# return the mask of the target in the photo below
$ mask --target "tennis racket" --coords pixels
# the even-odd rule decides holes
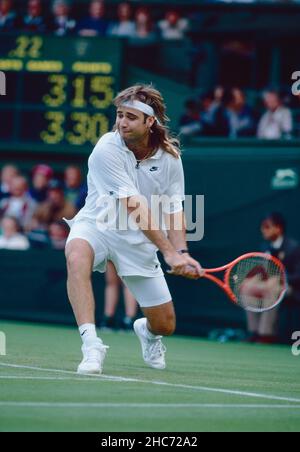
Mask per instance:
[[[203,277],[210,280],[215,283],[222,289],[223,289],[232,302],[248,311],[255,312],[262,312],[270,310],[277,306],[283,299],[287,291],[288,286],[285,268],[281,261],[269,254],[256,252],[243,255],[232,262],[222,267],[211,269],[204,269],[204,273]],[[223,281],[213,274],[225,272]]]

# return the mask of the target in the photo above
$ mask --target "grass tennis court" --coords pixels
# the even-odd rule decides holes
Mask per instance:
[[[168,370],[158,371],[145,367],[141,358],[138,340],[132,333],[106,333],[101,336],[110,348],[105,364],[105,374],[100,377],[76,376],[75,371],[80,360],[80,340],[76,328],[5,322],[1,322],[0,328],[7,336],[7,356],[0,356],[0,431],[123,431],[168,432],[237,431],[300,431],[300,384],[299,380],[300,358],[293,356],[289,347],[281,346],[263,346],[233,343],[221,344],[195,338],[173,337],[165,340],[168,349],[167,358]]]

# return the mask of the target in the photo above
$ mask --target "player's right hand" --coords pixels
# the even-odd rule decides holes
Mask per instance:
[[[170,255],[165,255],[164,258],[166,262],[172,269],[167,272],[170,274],[181,276],[191,279],[199,279],[202,275],[202,269],[199,263],[193,259],[188,254],[184,254],[180,255],[180,254],[176,252]]]

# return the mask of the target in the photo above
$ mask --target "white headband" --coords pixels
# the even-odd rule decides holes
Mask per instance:
[[[135,109],[144,113],[149,116],[154,116],[155,118],[155,113],[152,107],[151,106],[139,101],[135,100],[131,101],[127,101],[125,102],[120,106],[125,107]]]

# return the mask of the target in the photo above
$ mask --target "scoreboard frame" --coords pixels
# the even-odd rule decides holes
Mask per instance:
[[[6,76],[6,96],[0,96],[0,150],[6,150],[38,152],[60,152],[89,153],[101,135],[111,130],[115,119],[115,112],[112,101],[121,86],[121,79],[124,41],[117,38],[63,37],[21,33],[0,35],[0,69]]]

